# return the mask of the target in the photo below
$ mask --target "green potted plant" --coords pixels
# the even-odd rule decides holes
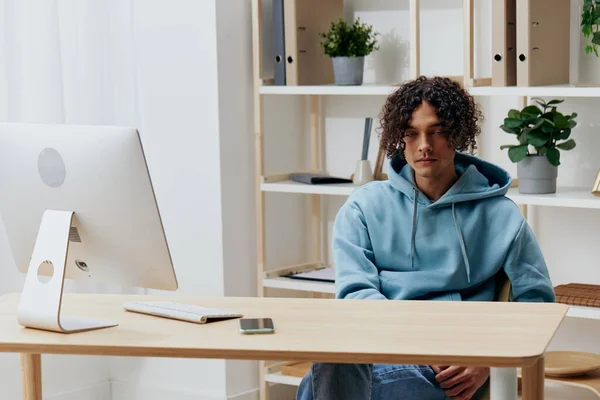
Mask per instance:
[[[377,38],[378,33],[374,32],[372,26],[360,22],[360,18],[356,19],[351,25],[341,18],[332,22],[328,32],[319,34],[323,40],[320,44],[325,54],[332,58],[335,84],[340,85],[359,85],[363,83],[364,63],[364,57],[368,55],[375,50],[378,50],[377,43]]]
[[[535,194],[556,193],[556,186],[557,169],[560,164],[560,150],[570,150],[576,147],[575,141],[569,138],[573,128],[578,124],[575,120],[577,113],[566,115],[557,110],[557,105],[565,101],[556,99],[546,102],[538,98],[533,98],[537,104],[527,106],[521,110],[511,109],[500,127],[506,132],[516,136],[519,144],[502,145],[500,149],[508,149],[508,156],[513,163],[517,163],[518,186],[520,193]],[[535,152],[529,152],[533,148]]]
[[[591,41],[586,45],[585,50],[586,54],[594,53],[597,56],[599,56],[598,49],[598,45],[600,45],[600,32],[598,32],[598,27],[600,24],[600,9],[596,0],[584,0],[581,18],[581,30],[585,37]]]

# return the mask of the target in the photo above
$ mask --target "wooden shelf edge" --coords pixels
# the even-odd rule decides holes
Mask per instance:
[[[596,371],[584,375],[578,376],[568,377],[562,378],[546,376],[544,381],[552,382],[585,389],[589,390],[596,394],[600,398],[600,371]],[[521,372],[519,371],[518,379],[519,381],[519,388],[521,385]]]
[[[264,376],[266,381],[270,383],[283,384],[293,386],[299,386],[301,382],[302,378],[284,375],[279,372],[274,373],[266,374]]]
[[[492,97],[497,96],[542,97],[600,97],[600,86],[576,84],[541,86],[492,86],[490,78],[469,79],[469,85],[465,88],[474,96]],[[378,83],[352,86],[320,85],[308,86],[310,85],[288,86],[260,85],[259,90],[260,95],[286,95],[349,96],[388,96],[398,89],[399,84],[391,83]]]
[[[326,266],[320,264],[320,262],[308,262],[310,263],[299,264],[283,267],[278,268],[269,270],[264,273],[264,278],[268,279],[280,277],[284,275],[311,271],[326,268]]]
[[[263,279],[263,287],[267,288],[291,290],[306,292],[335,294],[335,283],[294,279],[283,277],[277,277],[275,278]]]

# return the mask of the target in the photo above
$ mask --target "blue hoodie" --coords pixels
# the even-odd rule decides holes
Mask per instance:
[[[529,226],[514,202],[505,196],[512,182],[509,174],[501,168],[468,154],[456,153],[455,163],[458,179],[444,195],[433,203],[416,187],[413,169],[399,156],[391,159],[387,181],[372,182],[356,189],[341,208],[335,220],[333,238],[333,252],[336,275],[336,298],[418,300],[493,301],[495,296],[495,275],[503,269],[512,284],[511,301],[555,302],[554,292],[542,253]]]

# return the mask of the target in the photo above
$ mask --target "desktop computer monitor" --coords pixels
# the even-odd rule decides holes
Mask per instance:
[[[113,322],[60,316],[64,278],[80,279],[135,287],[176,290],[178,285],[139,134],[135,128],[111,126],[90,126],[34,123],[0,123],[0,211],[14,260],[18,270],[27,274],[18,309],[18,321],[22,326],[61,332],[71,332],[114,326]]]

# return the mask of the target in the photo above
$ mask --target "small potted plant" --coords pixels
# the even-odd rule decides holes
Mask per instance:
[[[332,58],[334,74],[334,82],[338,85],[359,85],[363,83],[364,63],[364,57],[368,55],[375,50],[378,50],[376,37],[379,33],[373,32],[373,26],[361,23],[359,17],[352,25],[341,19],[332,22],[328,32],[319,34],[323,40],[320,44],[326,55]]]
[[[595,0],[584,0],[581,18],[581,30],[583,34],[589,41],[585,48],[585,53],[588,54],[594,53],[597,57],[599,56],[598,47],[600,44],[600,32],[597,31],[600,24],[600,4]]]
[[[500,126],[505,132],[515,135],[519,144],[503,145],[500,149],[508,149],[508,156],[513,163],[517,163],[517,171],[519,192],[526,194],[543,194],[556,192],[556,178],[558,173],[557,168],[560,164],[560,150],[570,150],[576,147],[575,141],[569,138],[573,129],[577,124],[575,120],[577,114],[564,115],[558,111],[556,106],[565,100],[552,100],[547,103],[538,98],[533,98],[538,105],[530,105],[520,110],[511,109],[508,113],[508,117],[504,119],[504,124]],[[535,152],[530,152],[531,148],[535,148]]]

